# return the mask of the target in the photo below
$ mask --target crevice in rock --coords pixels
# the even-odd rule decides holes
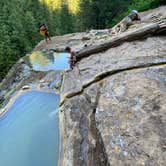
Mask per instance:
[[[85,111],[83,110],[79,110],[81,111],[80,113],[81,115],[78,120],[78,126],[80,137],[79,137],[74,141],[73,150],[74,148],[73,161],[73,165],[76,166],[109,166],[108,161],[108,157],[107,157],[103,141],[101,136],[97,128],[96,123],[95,116],[96,110],[100,96],[100,90],[102,86],[102,82],[96,90],[94,96],[93,100],[90,92],[90,96],[86,91],[84,94],[79,95],[83,97],[87,107],[83,109],[85,109]]]
[[[84,89],[82,88],[81,90],[74,93],[71,93],[66,96],[62,99],[61,98],[60,105],[59,104],[60,108],[64,103],[66,99],[69,99],[75,96],[81,95],[83,93]]]
[[[93,148],[90,149],[90,155],[91,153],[90,157],[89,161],[90,161],[89,165],[94,166],[110,166],[109,162],[108,164],[108,159],[105,148],[102,138],[99,131],[98,130],[96,125],[96,121],[95,117],[96,111],[98,104],[100,96],[101,91],[100,90],[102,86],[102,84],[101,82],[100,87],[97,92],[96,99],[96,100],[92,107],[93,107],[93,112],[91,113],[90,120],[90,130],[92,135],[95,140],[95,145],[94,143]]]
[[[83,89],[84,89],[96,82],[101,81],[107,77],[118,74],[122,72],[130,71],[135,70],[142,69],[150,67],[160,66],[162,65],[166,65],[166,62],[162,62],[158,63],[157,64],[155,63],[143,64],[139,66],[135,66],[129,67],[123,69],[119,69],[111,71],[108,71],[104,73],[102,73],[94,78],[93,80],[88,83],[84,85],[83,84]]]
[[[87,166],[88,164],[87,156],[88,146],[89,141],[88,140],[88,128],[87,126],[88,122],[87,118],[85,114],[83,114],[80,120],[79,125],[80,134],[82,138],[81,140],[80,147],[80,151],[82,163],[81,161],[82,164],[80,165],[85,166],[83,165]]]
[[[83,113],[80,118],[79,121],[79,127],[78,125],[79,131],[81,138],[75,139],[73,147],[74,152],[73,155],[74,156],[73,159],[73,166],[78,166],[76,165],[83,166],[88,166],[88,162],[87,155],[89,145],[88,136],[88,121],[87,116]]]
[[[92,80],[90,81],[86,84],[82,86],[81,90],[73,93],[68,94],[65,96],[64,97],[61,101],[60,104],[61,107],[67,98],[71,98],[78,95],[83,93],[84,89],[91,85],[100,81],[101,81],[107,77],[118,74],[122,72],[130,71],[135,70],[144,69],[150,67],[154,67],[159,66],[166,65],[166,64],[165,60],[164,62],[156,63],[143,64],[138,66],[134,66],[121,69],[113,70],[114,71],[109,71],[102,73],[101,73]]]
[[[96,125],[95,115],[96,113],[96,109],[94,109],[92,114],[90,118],[91,120],[90,129],[94,139],[95,139],[96,143],[95,141],[95,147],[91,150],[92,158],[90,165],[93,166],[110,166],[109,162],[108,164],[108,159],[104,145],[103,141],[99,132]]]
[[[74,160],[73,165],[75,166],[79,165],[80,166],[110,166],[109,162],[108,164],[108,159],[103,141],[101,136],[98,130],[96,125],[96,121],[95,116],[98,103],[100,96],[100,89],[102,86],[102,84],[100,84],[100,88],[97,91],[96,98],[95,96],[95,100],[92,104],[91,100],[88,95],[86,97],[86,93],[84,94],[88,105],[90,106],[89,111],[88,109],[89,114],[82,112],[82,114],[79,120],[79,131],[81,138],[74,141]]]

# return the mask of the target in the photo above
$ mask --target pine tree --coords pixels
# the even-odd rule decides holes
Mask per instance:
[[[65,3],[62,3],[61,9],[59,13],[60,25],[60,33],[63,34],[70,33],[74,31],[74,28],[72,15],[69,11],[68,5],[64,2]]]
[[[46,23],[48,27],[51,36],[60,35],[77,31],[83,31],[94,28],[100,29],[112,26],[118,22],[132,10],[135,9],[139,11],[143,11],[148,9],[157,7],[166,4],[166,0],[146,0],[148,1],[140,0],[14,0],[6,1],[0,0],[0,7],[1,10],[0,15],[0,22],[1,28],[0,39],[0,80],[2,79],[10,68],[20,57],[25,55],[27,52],[31,51],[38,42],[44,38],[38,33],[39,27],[42,23]]]

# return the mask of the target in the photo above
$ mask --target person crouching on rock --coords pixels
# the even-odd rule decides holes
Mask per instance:
[[[126,17],[124,19],[122,22],[120,31],[123,32],[127,29],[128,29],[129,26],[135,23],[133,22],[136,21],[140,21],[140,17],[137,10],[132,10],[130,14]]]
[[[129,15],[124,18],[121,22],[111,29],[114,29],[112,30],[112,34],[118,34],[119,32],[123,32],[127,30],[130,25],[134,24],[134,21],[140,21],[141,20],[137,10],[132,10]]]
[[[40,34],[45,37],[45,40],[47,44],[47,40],[48,38],[51,42],[51,39],[49,35],[48,27],[44,24],[42,24],[39,28]]]
[[[66,47],[65,50],[66,52],[70,53],[69,63],[70,65],[70,70],[74,70],[73,69],[75,65],[76,59],[76,51],[75,50],[70,48],[71,47]]]

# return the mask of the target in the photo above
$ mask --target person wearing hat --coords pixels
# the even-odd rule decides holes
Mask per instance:
[[[135,21],[140,20],[140,17],[137,10],[132,10],[130,14],[127,16],[132,20],[130,21]]]

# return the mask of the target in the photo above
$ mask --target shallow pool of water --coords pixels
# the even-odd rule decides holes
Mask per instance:
[[[31,91],[24,94],[19,97],[4,116],[0,117],[0,166],[56,166],[58,162],[59,146],[59,134],[58,117],[58,113],[59,95],[52,93],[47,93],[35,91]]]
[[[30,56],[29,54],[29,59],[30,63],[32,66],[33,70],[38,71],[44,71],[55,70],[59,70],[68,69],[69,68],[69,64],[68,62],[70,55],[69,53],[64,53],[48,52],[44,52],[36,51],[38,52],[33,52]]]

